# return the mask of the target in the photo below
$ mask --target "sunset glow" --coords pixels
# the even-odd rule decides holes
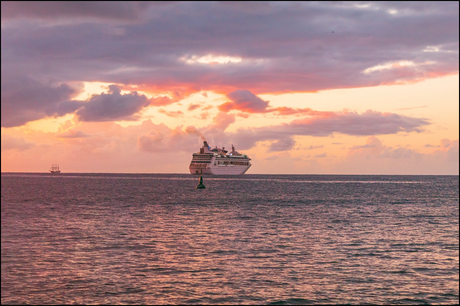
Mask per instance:
[[[141,173],[187,173],[192,154],[198,151],[202,141],[195,130],[202,134],[212,147],[230,147],[233,143],[237,150],[251,156],[252,166],[247,174],[459,174],[459,98],[458,54],[459,2],[365,2],[361,3],[283,2],[108,2],[102,5],[87,1],[67,7],[65,2],[2,2],[2,33],[1,162],[2,172],[46,172],[52,164],[59,164],[62,172]]]

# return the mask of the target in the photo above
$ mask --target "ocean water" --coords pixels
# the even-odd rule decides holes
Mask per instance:
[[[459,176],[379,176],[287,175],[245,175],[241,177],[204,177],[205,189],[196,189],[198,177],[185,174],[35,174],[1,173],[1,304],[259,304],[282,305],[315,304],[459,304]]]

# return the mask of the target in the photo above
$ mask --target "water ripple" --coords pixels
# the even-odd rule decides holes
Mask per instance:
[[[178,174],[71,174],[60,176],[2,173],[1,209],[2,261],[2,304],[252,304],[285,305],[326,304],[459,304],[459,217],[459,176],[355,176],[249,175],[241,177],[205,177],[206,189],[196,190],[197,177]]]

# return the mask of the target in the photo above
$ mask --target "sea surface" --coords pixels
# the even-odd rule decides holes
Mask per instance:
[[[309,304],[459,304],[459,176],[248,175],[237,177],[204,177],[205,189],[196,189],[198,177],[187,174],[47,174],[1,173],[1,304],[253,304],[286,305]]]

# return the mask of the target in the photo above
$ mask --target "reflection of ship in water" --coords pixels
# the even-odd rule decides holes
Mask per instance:
[[[251,165],[249,157],[236,151],[233,145],[230,153],[224,148],[217,148],[211,149],[206,140],[204,140],[204,144],[200,149],[200,153],[193,153],[193,157],[189,167],[191,174],[200,175],[200,174],[207,175],[205,174],[218,175],[242,175],[249,169]]]
[[[55,164],[52,164],[52,165],[49,171],[50,171],[51,174],[57,174],[61,173],[60,168],[59,170],[59,165]]]

